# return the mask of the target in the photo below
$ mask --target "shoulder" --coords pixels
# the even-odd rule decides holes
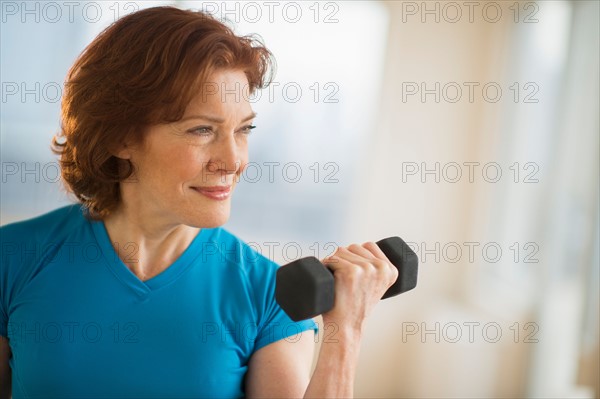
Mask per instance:
[[[61,245],[68,241],[72,236],[81,236],[81,229],[85,222],[82,209],[79,204],[65,206],[39,216],[5,225],[0,228],[0,245],[1,249],[0,266],[0,283],[5,291],[8,289],[5,284],[19,280],[31,275],[40,268],[58,251]]]
[[[217,228],[212,229],[212,233],[208,239],[207,244],[208,245],[207,252],[214,252],[222,260],[229,263],[233,263],[244,268],[278,269],[278,265],[274,261],[263,255],[260,246],[252,242],[248,242],[222,227]]]
[[[0,312],[5,319],[11,301],[39,272],[56,251],[59,246],[74,234],[78,234],[77,225],[82,226],[85,219],[78,203],[59,208],[39,216],[5,225],[0,227]]]
[[[80,204],[71,204],[32,218],[21,221],[11,223],[0,227],[0,240],[3,246],[7,246],[21,242],[33,241],[40,242],[57,239],[67,231],[71,229],[84,220],[83,211]]]
[[[264,255],[261,250],[260,246],[255,243],[246,241],[223,227],[213,229],[210,235],[204,244],[208,246],[203,249],[205,259],[209,259],[217,263],[221,266],[221,270],[231,276],[235,275],[240,276],[247,286],[252,290],[263,293],[273,291],[274,289],[276,274],[279,265]]]

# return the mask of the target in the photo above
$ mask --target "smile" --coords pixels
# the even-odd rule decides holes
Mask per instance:
[[[210,187],[190,187],[195,191],[208,198],[215,200],[221,201],[226,199],[230,197],[231,191],[231,186],[214,186]]]

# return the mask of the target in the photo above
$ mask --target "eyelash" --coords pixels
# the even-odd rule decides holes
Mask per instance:
[[[204,126],[202,127],[198,127],[188,130],[189,133],[194,134],[200,136],[207,136],[212,133],[212,127],[208,127]],[[251,130],[256,128],[256,126],[254,125],[249,125],[242,127],[242,129],[241,130],[243,134],[249,135],[251,134]],[[199,132],[203,130],[208,130],[208,132]]]

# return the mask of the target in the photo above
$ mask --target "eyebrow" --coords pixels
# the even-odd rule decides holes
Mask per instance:
[[[192,119],[200,119],[207,120],[207,121],[215,123],[220,124],[224,123],[226,121],[224,119],[207,115],[191,115],[189,116],[181,119],[180,122],[183,122]],[[258,114],[254,112],[253,113],[244,118],[240,123],[242,123],[255,118]]]

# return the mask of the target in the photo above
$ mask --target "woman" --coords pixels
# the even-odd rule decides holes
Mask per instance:
[[[260,255],[222,227],[229,217],[231,195],[248,161],[248,138],[255,115],[248,100],[250,95],[267,84],[272,54],[250,37],[238,37],[226,26],[206,14],[158,6],[131,14],[112,24],[87,47],[68,73],[62,108],[62,133],[53,140],[54,151],[60,154],[63,180],[79,202],[35,218],[1,228],[2,252],[0,275],[0,382],[3,397],[103,397],[195,398],[200,397],[351,397],[363,323],[370,310],[396,278],[397,272],[374,242],[340,248],[326,261],[334,272],[336,295],[334,308],[323,315],[324,325],[335,329],[322,344],[314,372],[310,376],[316,329],[314,321],[292,322],[273,299],[276,264]]]

